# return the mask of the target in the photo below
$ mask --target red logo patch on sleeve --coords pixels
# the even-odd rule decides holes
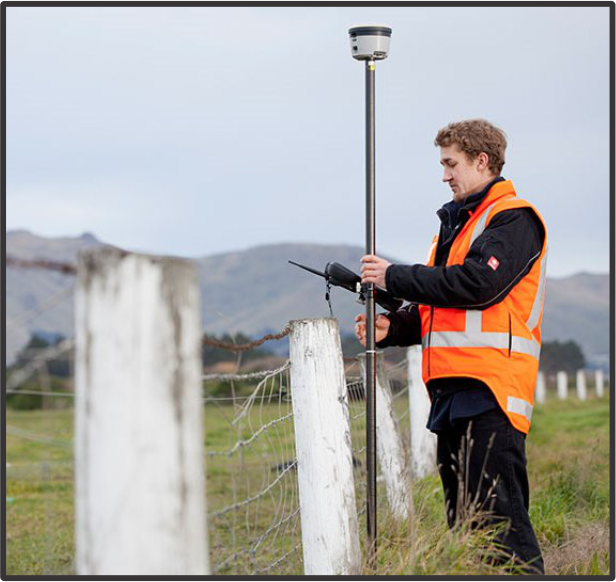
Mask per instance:
[[[489,260],[487,261],[487,265],[495,271],[496,271],[500,263],[499,262],[494,256],[491,256]]]

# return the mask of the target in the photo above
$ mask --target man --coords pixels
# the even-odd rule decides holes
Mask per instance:
[[[513,184],[500,176],[505,160],[506,139],[503,132],[485,120],[475,119],[450,124],[438,132],[434,144],[440,147],[440,162],[444,169],[442,180],[450,186],[453,200],[436,212],[441,221],[440,232],[432,241],[426,265],[391,264],[373,254],[362,257],[362,282],[378,284],[411,304],[397,311],[376,317],[377,347],[422,345],[422,374],[432,402],[427,428],[437,434],[437,460],[445,494],[447,519],[450,526],[470,516],[490,515],[486,523],[505,522],[499,541],[513,561],[530,573],[544,573],[542,557],[528,514],[529,490],[526,468],[525,438],[530,426],[539,361],[548,235],[542,218],[533,206],[516,196]],[[356,335],[365,346],[365,314],[356,317]]]

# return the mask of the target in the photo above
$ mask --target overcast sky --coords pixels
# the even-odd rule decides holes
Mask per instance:
[[[408,263],[422,261],[439,223],[435,211],[450,199],[433,142],[437,130],[450,121],[482,116],[503,128],[510,139],[503,175],[544,214],[549,235],[548,275],[561,277],[578,271],[609,272],[609,8],[408,7],[362,8],[349,6],[324,8],[281,7],[67,8],[7,7],[7,229],[24,228],[45,236],[76,236],[88,230],[104,241],[133,250],[194,257],[282,242],[364,244],[364,64],[351,59],[347,28],[355,23],[378,22],[393,27],[390,57],[377,65],[377,251]]]

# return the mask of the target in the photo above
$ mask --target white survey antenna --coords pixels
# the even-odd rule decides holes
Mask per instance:
[[[358,60],[382,60],[388,57],[392,29],[390,27],[378,24],[367,24],[363,25],[357,25],[350,28],[349,33],[351,45],[352,56]]]

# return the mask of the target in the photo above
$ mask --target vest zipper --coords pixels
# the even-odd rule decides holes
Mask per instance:
[[[431,373],[431,354],[430,350],[431,342],[432,327],[433,323],[433,318],[434,306],[431,306],[430,315],[429,331],[428,338],[428,377],[430,377]]]
[[[511,315],[509,312],[509,335],[508,354],[509,358],[511,358],[512,344],[512,328],[511,319]]]

